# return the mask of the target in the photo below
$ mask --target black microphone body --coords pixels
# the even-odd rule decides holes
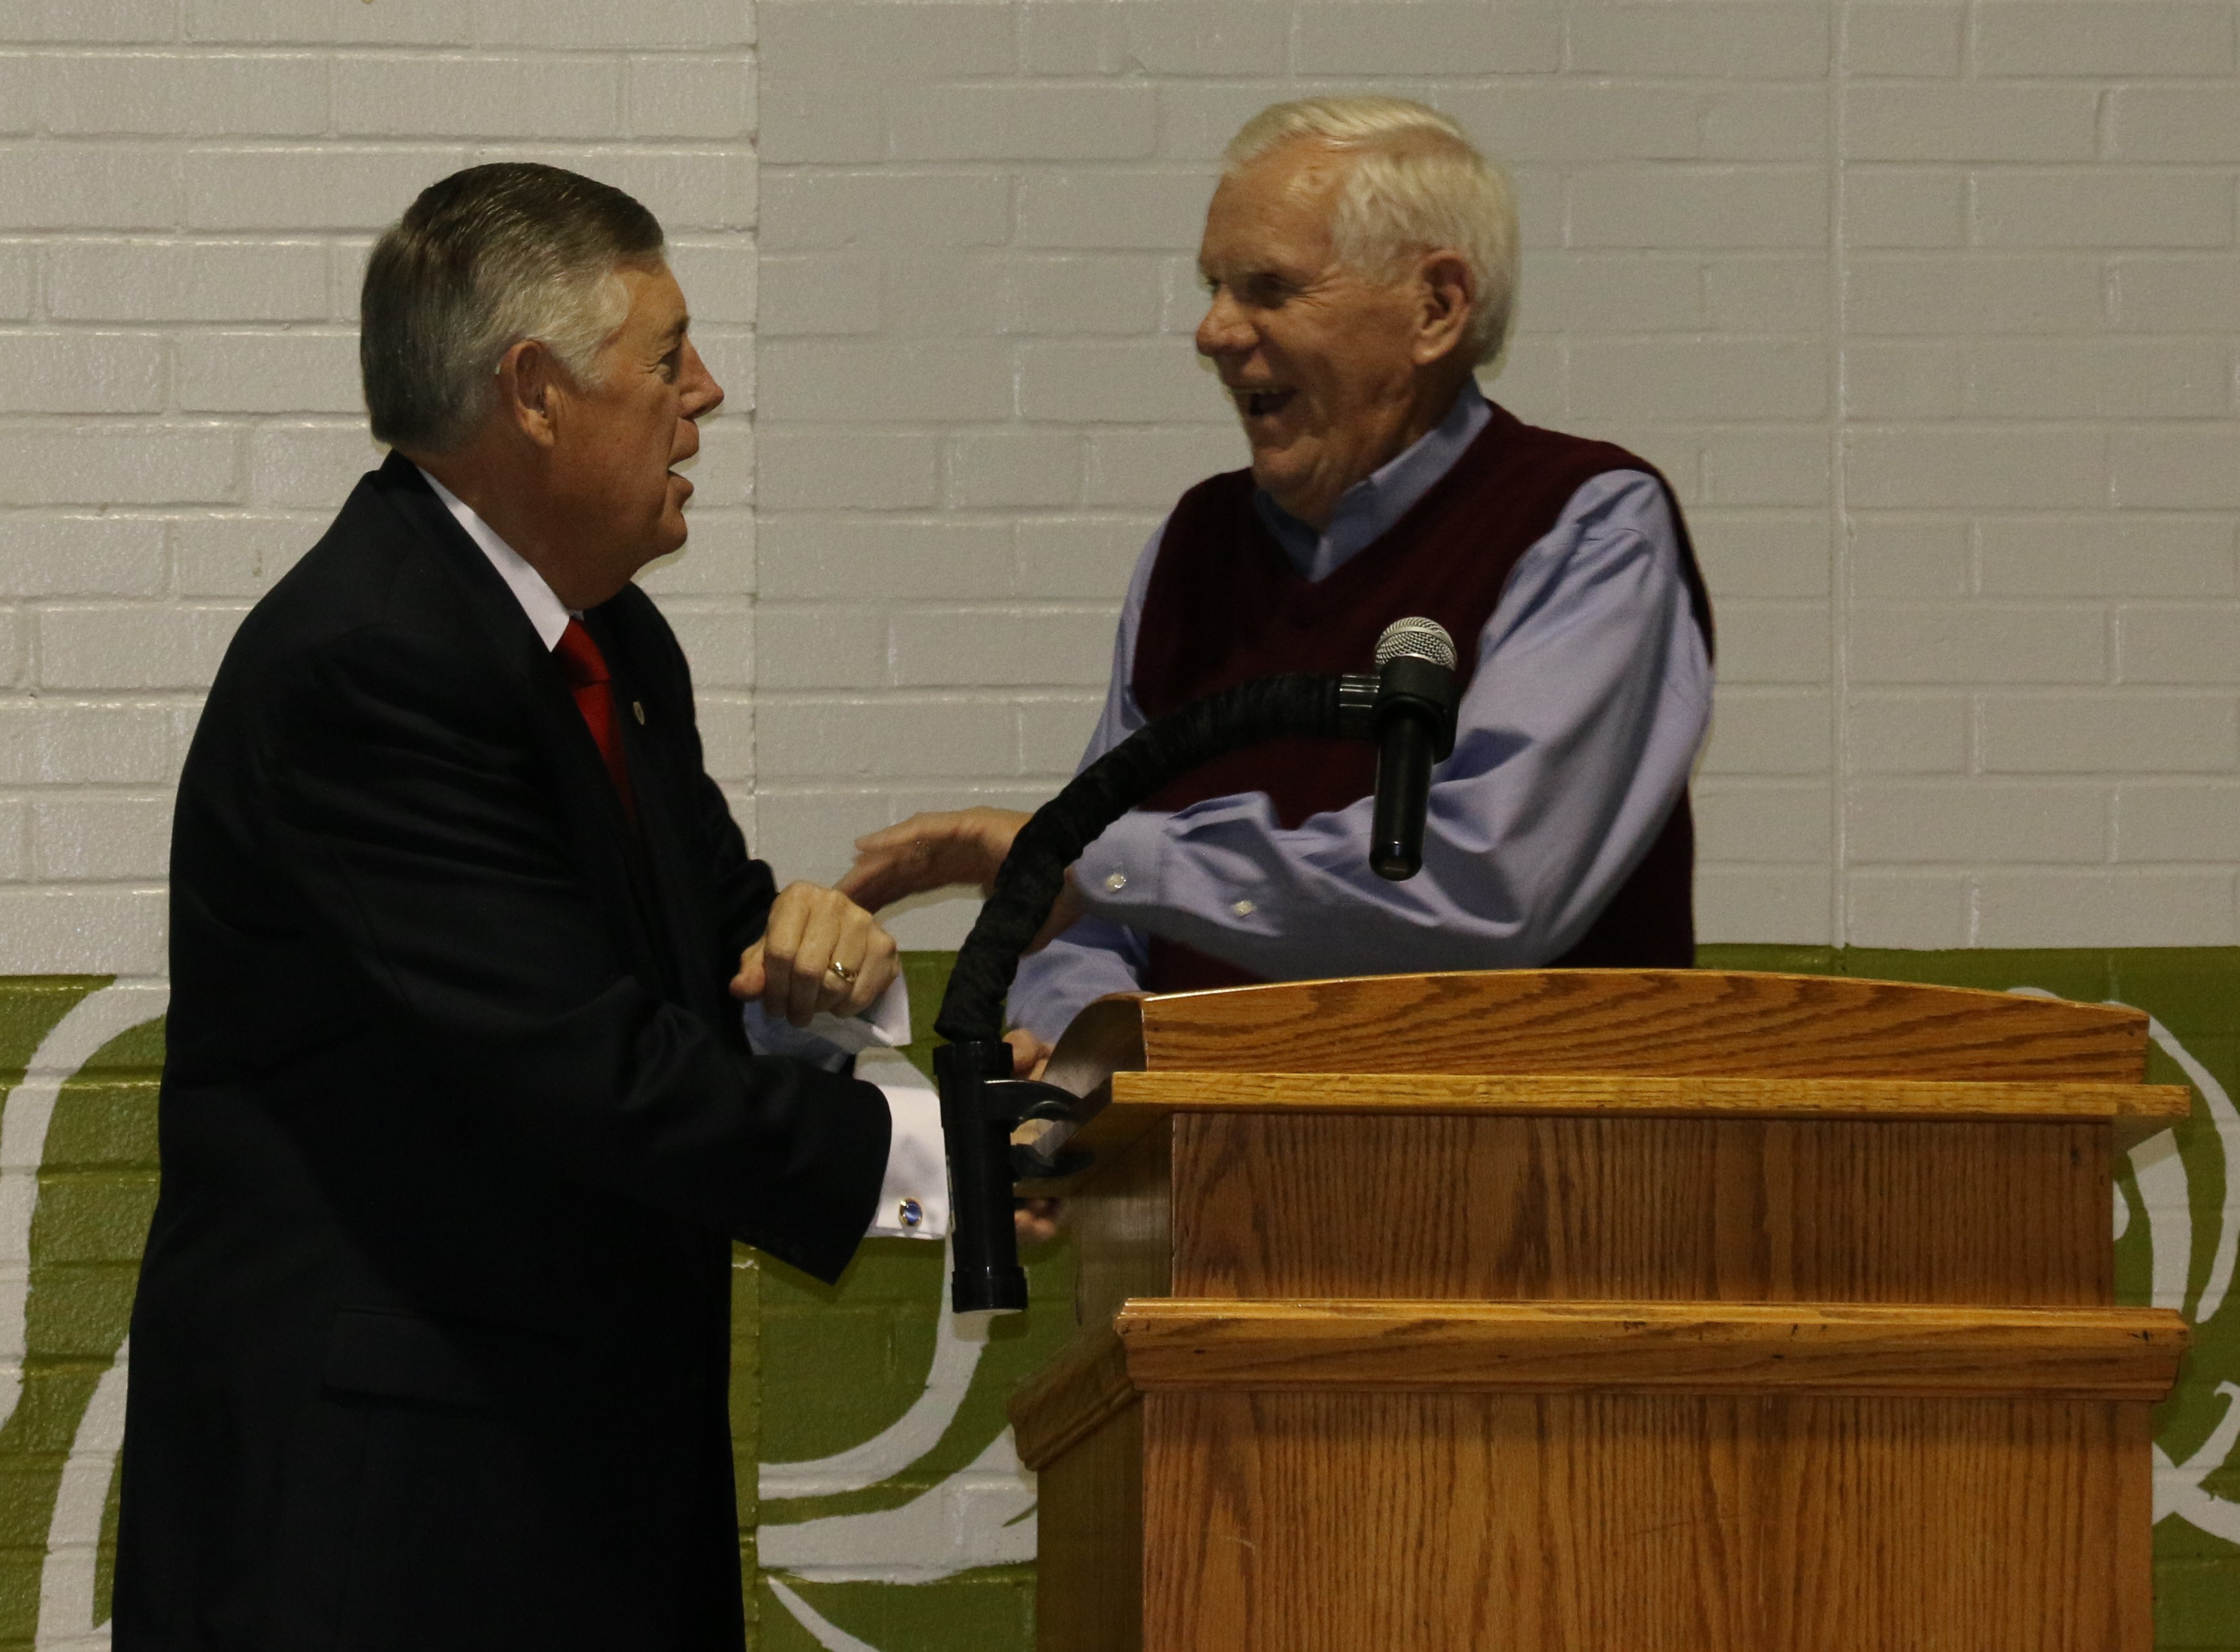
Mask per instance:
[[[1377,759],[1370,851],[1371,868],[1387,880],[1405,880],[1420,869],[1432,766],[1453,750],[1458,697],[1452,646],[1443,630],[1421,621],[1402,623],[1426,628],[1419,643],[1415,633],[1395,639],[1396,626],[1379,647],[1380,666],[1375,714]],[[1387,652],[1395,641],[1408,652]]]
[[[1388,880],[1406,880],[1420,869],[1433,755],[1433,730],[1425,719],[1415,715],[1390,715],[1380,721],[1370,860],[1374,871]]]

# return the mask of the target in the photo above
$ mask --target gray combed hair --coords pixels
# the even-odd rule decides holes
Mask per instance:
[[[362,293],[360,357],[364,393],[375,438],[391,445],[435,453],[450,452],[469,439],[491,404],[497,370],[508,349],[523,338],[546,344],[577,381],[597,385],[598,352],[627,317],[630,299],[617,270],[624,264],[658,265],[663,258],[663,231],[650,210],[621,190],[559,168],[511,161],[469,168],[430,185],[377,242],[367,265]]]
[[[1316,97],[1270,105],[1245,123],[1224,150],[1225,175],[1232,175],[1281,145],[1298,140],[1323,143],[1351,156],[1353,163],[1337,204],[1332,232],[1336,250],[1346,265],[1377,278],[1397,278],[1413,257],[1432,249],[1459,252],[1471,273],[1474,304],[1463,345],[1479,363],[1497,356],[1508,333],[1518,283],[1519,238],[1514,196],[1506,177],[1476,148],[1457,122],[1421,103],[1388,97]]]

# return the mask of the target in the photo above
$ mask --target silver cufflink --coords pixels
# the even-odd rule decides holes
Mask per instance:
[[[923,1223],[924,1217],[923,1209],[919,1202],[913,1198],[904,1198],[899,1202],[898,1218],[902,1226],[907,1229],[916,1229]]]
[[[1125,888],[1128,880],[1124,872],[1116,870],[1107,875],[1103,881],[1104,886],[1108,891],[1117,892]]]
[[[1230,909],[1235,916],[1243,917],[1251,916],[1257,909],[1254,903],[1249,899],[1240,899],[1233,903]]]

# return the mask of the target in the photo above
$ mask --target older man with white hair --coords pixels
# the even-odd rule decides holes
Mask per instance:
[[[1526,426],[1481,395],[1473,374],[1503,346],[1517,285],[1517,233],[1509,187],[1450,119],[1417,103],[1383,98],[1327,98],[1275,105],[1234,138],[1209,210],[1198,263],[1210,300],[1196,342],[1237,406],[1252,463],[1190,490],[1146,547],[1124,600],[1108,699],[1083,763],[1185,702],[1265,672],[1363,670],[1383,627],[1409,614],[1437,618],[1458,640],[1464,684],[1455,750],[1434,774],[1422,873],[1405,883],[1382,881],[1367,863],[1374,760],[1363,746],[1295,741],[1239,753],[1186,776],[1098,837],[1072,870],[1058,938],[1023,966],[1010,1003],[1024,1065],[1093,997],[1117,989],[1170,990],[1273,978],[1469,968],[1691,964],[1693,955],[1689,772],[1709,723],[1711,634],[1710,607],[1675,497],[1654,468],[1618,447]],[[843,887],[873,908],[910,889],[990,877],[1023,816],[985,809],[918,816],[866,838]]]

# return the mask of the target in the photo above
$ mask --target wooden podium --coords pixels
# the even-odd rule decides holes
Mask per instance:
[[[1048,1652],[2150,1652],[2150,1407],[2171,1385],[2188,1335],[2178,1315],[2113,1305],[2112,1150],[2186,1114],[2184,1088],[2144,1086],[2145,1016],[2121,1008],[1882,982],[1702,971],[1548,971],[1382,977],[1101,1001],[1068,1030],[1048,1076],[1106,1105],[1074,1138],[1098,1160],[1066,1185],[1079,1257],[1078,1336],[1011,1404],[1021,1457],[1040,1474],[1039,1646]]]

